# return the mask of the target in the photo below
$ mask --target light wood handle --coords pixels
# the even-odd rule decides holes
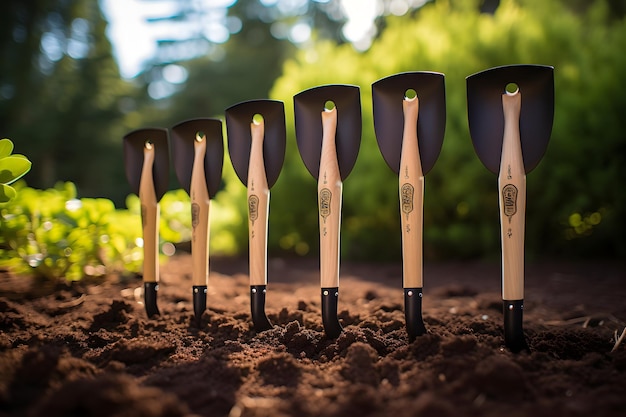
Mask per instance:
[[[502,95],[502,100],[504,116],[504,133],[501,160],[498,181],[500,200],[500,214],[502,253],[502,294],[504,300],[522,300],[524,296],[524,244],[525,222],[526,192],[526,178],[520,140],[519,124],[521,105],[521,94],[519,90],[515,93],[506,93]]]
[[[194,159],[190,187],[190,193],[192,216],[192,285],[197,286],[207,285],[209,272],[209,217],[210,199],[206,184],[206,179],[204,167],[204,162],[206,151],[206,136],[201,137],[197,137],[194,143]]]
[[[342,196],[342,183],[338,164],[335,139],[337,122],[337,107],[330,110],[323,110],[322,115],[323,134],[318,183],[318,191],[320,242],[320,260],[321,288],[334,288],[339,286],[339,250]]]
[[[412,99],[405,98],[403,102],[404,122],[403,138],[401,152],[399,179],[399,192],[401,216],[403,255],[403,288],[421,288],[423,284],[423,211],[424,179],[419,152],[418,140],[416,127],[418,119],[419,101],[416,97]]]
[[[251,133],[252,139],[248,171],[248,185],[247,189],[249,230],[249,263],[250,285],[267,285],[267,235],[270,193],[266,176],[263,152],[264,130],[264,121],[251,122]]]
[[[140,181],[139,194],[141,209],[143,240],[143,250],[144,254],[143,263],[143,282],[158,282],[159,276],[158,247],[158,241],[159,205],[156,196],[152,171],[154,163],[155,155],[154,145],[147,142],[144,147],[144,159]]]

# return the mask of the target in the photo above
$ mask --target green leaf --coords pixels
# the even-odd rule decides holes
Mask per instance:
[[[31,161],[20,155],[13,155],[15,156],[10,156],[0,159],[0,183],[5,184],[10,184],[24,175],[31,169]]]
[[[8,139],[5,138],[0,140],[0,158],[3,158],[9,156],[12,152],[14,147],[12,141]]]
[[[17,194],[17,193],[14,188],[8,185],[4,184],[0,184],[0,203],[5,203],[13,199]]]

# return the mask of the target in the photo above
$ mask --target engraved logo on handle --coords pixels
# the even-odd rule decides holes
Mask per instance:
[[[401,188],[401,209],[403,213],[408,214],[413,211],[414,207],[413,203],[414,191],[414,187],[408,183],[404,183]]]
[[[195,203],[192,203],[191,209],[192,219],[192,227],[195,229],[199,223],[200,208],[199,204]]]
[[[509,219],[510,223],[512,216],[516,214],[517,210],[517,199],[518,191],[516,187],[512,184],[508,184],[503,187],[502,194],[503,201],[504,213]]]
[[[332,195],[331,191],[327,188],[323,188],[320,192],[319,199],[319,212],[321,217],[326,221],[326,219],[331,213],[330,207]]]
[[[145,228],[146,226],[146,220],[147,212],[147,208],[145,204],[141,204],[141,212],[142,228]]]
[[[258,212],[259,200],[258,196],[257,196],[253,194],[249,196],[248,201],[249,214],[249,218],[253,225],[254,225],[255,220],[257,220],[258,216]]]

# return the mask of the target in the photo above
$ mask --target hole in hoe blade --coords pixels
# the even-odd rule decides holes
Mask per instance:
[[[505,86],[505,91],[507,95],[515,95],[519,90],[519,88],[517,84],[513,82],[509,83]]]
[[[258,113],[253,115],[252,122],[256,125],[260,125],[264,120],[263,116],[260,114]]]
[[[417,97],[417,93],[414,89],[410,88],[406,90],[404,95],[404,99],[409,101],[414,99]]]

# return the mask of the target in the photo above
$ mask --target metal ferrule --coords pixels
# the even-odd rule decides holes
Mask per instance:
[[[414,341],[416,337],[425,334],[426,330],[422,316],[422,288],[404,288],[405,319],[407,332],[410,342]]]
[[[331,339],[335,339],[339,336],[343,329],[339,322],[337,313],[338,307],[338,287],[331,288],[322,288],[321,291],[322,317],[324,329],[327,337]]]
[[[527,346],[523,330],[523,309],[524,307],[523,300],[503,300],[504,330],[505,344],[512,352],[516,353],[527,348]]]
[[[207,303],[207,285],[193,285],[192,288],[192,293],[194,314],[196,322],[199,328],[202,320],[202,316],[206,309]]]
[[[250,285],[250,293],[251,313],[255,331],[260,332],[274,328],[267,317],[265,311],[266,285]]]
[[[147,315],[150,318],[154,316],[160,314],[157,305],[157,293],[159,286],[157,282],[144,282],[144,303]]]

